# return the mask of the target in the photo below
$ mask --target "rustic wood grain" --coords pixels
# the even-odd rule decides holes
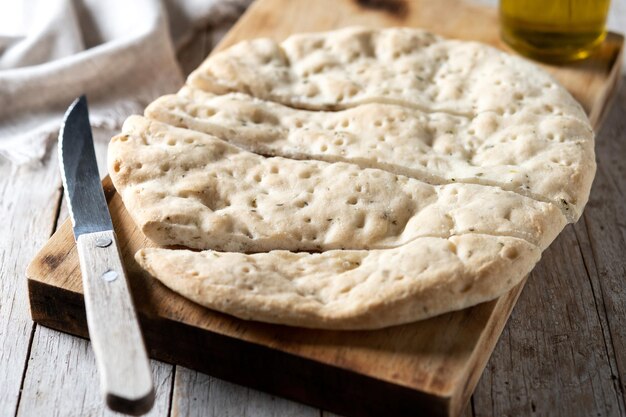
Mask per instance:
[[[573,228],[576,238],[561,236],[554,246],[565,240],[577,247],[581,254],[554,253],[554,263],[539,268],[561,274],[569,263],[583,261],[589,283],[585,282],[582,275],[576,274],[571,281],[555,282],[554,296],[547,304],[543,285],[533,278],[539,273],[538,268],[532,275],[491,358],[486,370],[474,393],[477,415],[560,415],[585,416],[626,415],[624,394],[626,377],[626,295],[624,251],[626,247],[624,214],[626,205],[625,188],[626,124],[624,117],[626,110],[626,78],[622,74],[621,87],[613,89],[613,105],[596,137],[596,149],[598,170],[589,202],[582,218]],[[609,28],[626,28],[626,2],[613,2]],[[587,325],[593,336],[579,330],[577,326],[563,327],[563,319],[568,323]],[[519,336],[536,334],[538,342],[530,344],[521,342]],[[599,367],[589,366],[580,360],[584,353]],[[532,359],[529,366],[524,354],[530,350]],[[580,404],[577,393],[589,401]],[[572,297],[573,291],[582,293],[584,297]],[[536,297],[543,300],[539,309]],[[591,306],[590,297],[595,301]]]
[[[459,417],[473,417],[474,415],[473,410],[471,404],[468,404],[460,415]],[[331,412],[321,410],[321,417],[342,417],[332,412]],[[417,409],[415,415],[419,415],[419,413]]]
[[[420,393],[412,394],[410,389],[427,392],[437,400],[429,405],[441,414],[448,408],[458,411],[470,394],[491,349],[507,316],[492,311],[508,311],[514,302],[517,292],[490,303],[430,320],[373,332],[331,332],[297,329],[243,321],[202,308],[174,294],[142,272],[134,262],[133,255],[139,246],[147,244],[132,222],[127,222],[127,214],[118,195],[110,191],[111,198],[110,207],[135,295],[141,294],[138,307],[150,352],[155,357],[173,361],[243,383],[294,397],[306,402],[328,404],[347,413],[358,404],[361,414],[395,407],[406,412],[415,402],[426,401]],[[67,237],[71,227],[67,222],[51,240],[51,245],[41,253],[40,262],[33,264],[30,276],[44,279],[30,279],[32,312],[35,320],[49,326],[81,335],[86,335],[81,280],[76,274],[78,263],[74,245]],[[269,379],[260,377],[272,363],[279,364],[286,361],[292,365]],[[399,395],[404,400],[386,403],[385,396],[370,395],[374,389],[388,390],[387,395]],[[356,405],[349,402],[352,395],[363,396]],[[301,380],[309,385],[294,385],[292,380]],[[323,384],[316,384],[327,373],[335,377],[327,376]]]
[[[16,169],[6,161],[0,162],[0,217],[1,221],[0,258],[0,416],[13,416],[18,403],[24,370],[30,346],[34,326],[29,316],[27,300],[26,282],[24,278],[26,266],[49,237],[53,229],[60,192],[60,177],[56,160],[48,155],[41,165]]]
[[[586,247],[585,244],[581,244],[581,249],[583,253],[585,264],[593,264],[598,263],[599,267],[602,272],[602,277],[596,281],[592,281],[591,285],[595,295],[596,303],[600,312],[604,308],[608,317],[603,318],[602,314],[595,314],[599,320],[593,320],[593,311],[585,308],[581,309],[579,313],[573,316],[574,319],[581,319],[586,320],[592,324],[589,329],[595,329],[592,333],[597,336],[597,321],[603,326],[604,348],[614,365],[610,365],[611,370],[618,367],[612,357],[616,353],[618,357],[624,355],[623,318],[624,316],[623,311],[624,307],[623,303],[624,283],[618,279],[624,276],[623,264],[621,264],[621,276],[619,273],[619,262],[617,268],[613,266],[614,259],[621,259],[620,256],[624,249],[623,236],[618,240],[616,236],[623,233],[623,226],[618,227],[611,231],[613,235],[609,242],[603,242],[603,235],[608,232],[595,224],[595,230],[593,225],[583,225],[589,229],[589,234],[595,236],[594,247],[589,241]],[[599,378],[595,377],[594,381],[601,383],[601,395],[596,398],[601,398],[614,387],[620,388],[624,379],[624,358],[622,357],[620,361],[620,368],[622,371],[611,376],[611,384],[608,384],[605,378]],[[524,313],[519,313],[524,320],[512,321],[507,328],[514,328],[517,326],[524,326],[526,321],[530,322],[542,317],[545,313],[542,308],[538,309],[534,303],[529,303],[530,307],[524,308]],[[524,369],[528,372],[524,374],[517,373],[516,377],[524,380],[523,385],[527,385],[533,387],[538,378],[537,375],[540,376],[545,363],[539,363],[533,362],[533,366],[528,366]],[[507,385],[502,382],[504,380],[496,378],[490,378],[488,383],[490,391],[508,392],[511,396],[515,394]],[[505,399],[498,402],[498,410],[503,410],[503,414],[511,414],[511,410],[519,406],[519,402],[515,398],[510,396],[508,407]],[[583,372],[579,374],[575,373],[571,374],[572,380],[567,382],[583,386],[590,380],[590,374]],[[619,214],[618,206],[614,204],[609,208],[601,207],[606,211],[616,211],[609,216],[598,215],[597,219],[604,228],[607,227],[605,222],[616,217],[615,213]],[[609,117],[609,126],[617,125],[614,130],[617,136],[623,136],[625,129],[621,121],[620,116]],[[561,386],[542,386],[543,398],[548,398],[557,397],[561,389]],[[569,335],[573,340],[572,345],[574,350],[577,346],[585,346],[589,341],[572,332]],[[559,366],[563,365],[563,360],[561,356],[557,355],[553,364],[549,368],[550,372],[559,372]],[[506,373],[510,371],[500,366],[490,366],[489,370],[492,376],[502,372]],[[611,149],[611,156],[613,159],[624,155],[624,149],[619,147]],[[618,188],[610,183],[616,179],[612,177],[607,177],[605,180],[609,186],[607,188],[610,192],[614,192]],[[187,387],[193,386],[194,378],[180,378],[182,385],[184,380]],[[618,338],[616,345],[616,349],[620,349],[617,353],[610,349],[614,343],[612,335],[617,334]],[[549,407],[541,408],[534,404],[536,413],[540,414],[545,414]],[[611,295],[613,292],[617,293],[611,303],[611,300],[604,307],[604,298]],[[597,344],[591,344],[592,351],[595,358],[601,358],[596,351],[599,348]],[[486,372],[477,391],[477,397],[482,391],[479,389],[484,385],[483,381],[487,380],[488,374]],[[486,407],[483,416],[495,411],[495,407]],[[498,363],[498,355],[501,355],[500,350],[496,350],[492,362]],[[609,272],[609,284],[602,282],[606,274],[605,267]],[[481,401],[478,397],[475,406],[478,415],[481,411],[479,404]],[[583,407],[579,412],[571,415],[583,415],[581,411],[587,411],[594,409]],[[59,334],[55,332],[49,332],[50,334],[43,337],[49,338]],[[606,413],[607,409],[600,404],[599,412]],[[607,259],[595,259],[596,254],[603,256],[607,255]],[[567,281],[562,282],[560,280],[557,285],[570,285]],[[620,198],[615,196],[610,197],[615,201],[620,202]],[[619,179],[623,178],[623,171],[621,168],[615,171],[622,173]],[[623,104],[624,98],[623,93],[618,98]],[[562,258],[560,262],[565,263],[569,262],[569,259]],[[604,204],[603,198],[599,198],[598,205]],[[514,361],[511,366],[518,366],[520,361]],[[568,352],[564,350],[560,353],[566,357]],[[530,412],[533,412],[533,404],[530,402]],[[606,365],[602,365],[601,369],[606,372]],[[76,388],[81,388],[80,383],[75,383]],[[580,224],[575,227],[578,235]],[[516,311],[520,309],[523,301],[521,301]],[[419,6],[423,5],[415,1],[414,5]],[[559,287],[553,291],[559,294]],[[503,337],[501,344],[507,343]],[[617,246],[610,246],[611,243],[617,243]],[[621,197],[622,208],[624,202],[623,197]],[[588,320],[587,315],[590,314],[592,319]],[[585,371],[594,372],[587,367]],[[467,413],[471,412],[471,408],[467,408]],[[333,19],[339,20],[340,18],[333,16]],[[599,154],[600,164],[603,160]],[[508,354],[504,348],[503,355]],[[183,393],[182,386],[178,392]],[[437,20],[432,18],[433,25]],[[371,3],[386,3],[384,2],[368,2]],[[266,404],[260,407],[270,407]],[[445,11],[446,16],[451,13]],[[75,339],[63,336],[74,341]],[[271,23],[267,25],[269,30]],[[579,235],[579,241],[583,240]],[[511,343],[517,343],[513,339]],[[612,323],[609,327],[608,321]],[[613,314],[618,314],[616,318]],[[569,389],[569,393],[574,392]],[[612,408],[608,408],[610,413]],[[384,11],[386,14],[391,12]],[[37,348],[34,344],[33,349]],[[601,303],[596,300],[600,299]],[[289,14],[287,10],[285,14]],[[558,254],[554,256],[562,256]],[[602,360],[598,363],[602,364]],[[621,188],[623,192],[623,185]]]
[[[75,415],[114,416],[112,412],[108,411],[100,393],[100,389],[95,362],[89,341],[77,338],[41,327],[36,327],[29,358],[25,371],[20,406],[18,416],[44,415],[54,407],[58,408],[57,415]],[[173,366],[157,361],[151,360],[151,364],[156,393],[155,407],[147,416],[154,417],[168,417],[171,401],[170,397],[173,381]],[[100,176],[106,176],[106,153],[109,139],[115,132],[106,129],[94,128],[93,132],[96,155]],[[56,224],[57,228],[68,219],[67,202],[59,193],[59,199],[62,203],[58,215]],[[59,377],[56,373],[67,374],[57,383],[45,383],[41,380],[54,381]],[[55,169],[59,170],[56,164],[57,156],[54,148],[51,154],[55,163]],[[58,203],[47,208],[51,213],[56,210]],[[68,367],[68,358],[72,358],[72,366]]]
[[[218,379],[183,367],[177,367],[176,380],[174,387],[172,410],[171,417],[280,417],[285,416],[320,417],[320,410],[311,407]]]
[[[618,373],[613,377],[625,402],[626,380],[626,259],[625,253],[626,245],[626,160],[626,122],[624,116],[626,112],[626,75],[622,81],[622,87],[617,95],[614,106],[608,118],[606,127],[600,131],[596,146],[598,162],[598,171],[594,184],[594,190],[584,214],[585,223],[580,226],[580,233],[588,232],[590,251],[585,251],[585,261],[598,272],[596,290],[603,303],[598,307],[605,312],[608,324],[607,347],[614,352]]]
[[[89,341],[52,330],[38,325],[32,349],[38,353],[30,358],[17,417],[50,416],[66,417],[70,416],[109,417],[120,416],[120,414],[112,412],[104,405],[100,392],[95,360]],[[169,405],[169,397],[172,381],[171,366],[155,361],[151,361],[153,379],[157,393],[165,393],[165,395],[157,395],[155,405],[147,417],[168,417]]]
[[[594,415],[611,416],[621,416],[623,411],[620,391],[613,385],[610,361],[604,345],[604,337],[592,289],[573,227],[569,225],[544,253],[542,260],[533,271],[496,349],[474,394],[476,416],[511,415],[590,416]]]
[[[176,329],[175,320],[182,320],[206,331],[223,333],[250,343],[259,344],[312,360],[348,369],[355,373],[377,378],[420,391],[430,396],[432,412],[458,414],[467,400],[517,294],[498,304],[492,304],[480,313],[475,309],[450,315],[455,319],[443,318],[446,322],[429,321],[415,324],[413,328],[393,329],[396,333],[372,333],[358,337],[350,334],[350,339],[312,333],[303,338],[302,332],[291,330],[287,334],[266,326],[250,327],[250,323],[238,323],[231,318],[211,317],[213,313],[196,310],[184,300],[169,300],[172,296],[160,294],[163,289],[153,284],[135,268],[144,291],[149,291],[151,313],[163,319],[172,320],[172,329]],[[607,43],[600,56],[605,57],[603,64],[586,63],[559,70],[556,74],[565,84],[569,84],[597,121],[601,112],[597,110],[601,101],[607,97],[611,81],[606,81],[616,72],[608,65],[618,60],[613,43]],[[193,361],[193,356],[180,359],[195,367],[306,401],[327,404],[336,410],[353,412],[346,404],[323,390],[299,392],[286,384],[287,379],[274,384],[228,373],[229,369],[200,360]],[[269,11],[276,8],[277,1],[266,0],[255,4],[226,39],[225,44],[243,38],[262,35],[258,33]],[[112,196],[112,210],[120,216],[117,226],[122,228],[128,240],[126,259],[132,265],[132,253],[139,247],[148,244],[136,230],[124,212],[118,196]],[[37,273],[61,278],[65,289],[76,294],[80,294],[80,288],[72,277],[67,276],[75,267],[61,265],[52,271],[44,261]],[[289,25],[294,24],[302,14],[304,3],[293,1],[281,5],[284,14],[293,17],[285,25],[270,28],[273,36],[283,36],[282,30],[290,31]],[[343,18],[333,22],[307,20],[310,30],[318,30],[355,22],[347,11],[355,4],[348,2],[333,2],[347,9],[337,14]],[[378,405],[380,411],[391,405],[407,411],[410,403],[393,402],[384,405],[378,404],[364,391],[359,413],[371,413]],[[370,24],[384,24],[391,11],[367,10],[358,15],[357,19],[366,16]],[[75,256],[61,239],[54,240],[63,263],[73,265]],[[176,353],[155,338],[150,341],[153,354],[163,358]],[[394,14],[393,19],[402,18],[412,24],[425,24],[423,12],[413,19],[407,9],[402,15]],[[45,315],[52,311],[41,312],[34,308],[34,317],[49,325],[64,325]],[[397,349],[401,345],[411,353],[398,360]],[[465,17],[477,17],[477,9],[468,6]],[[372,354],[372,347],[383,344],[392,354],[379,350]],[[480,34],[488,39],[497,39],[497,33],[484,31]],[[63,330],[80,332],[80,321]],[[580,79],[597,88],[589,91],[581,87]],[[321,337],[329,344],[342,346],[320,347],[317,340]],[[33,291],[44,288],[31,279]],[[300,20],[298,30],[308,30],[304,23]],[[184,331],[177,328],[179,338],[184,339]],[[360,354],[347,360],[347,352]],[[294,334],[299,334],[298,344],[292,340]],[[449,333],[439,330],[446,327],[454,330]],[[428,340],[426,344],[409,335]],[[462,340],[463,350],[455,344]],[[314,339],[317,344],[313,348],[309,345]],[[50,252],[41,256],[49,256],[56,256]],[[35,307],[44,305],[33,301]],[[454,35],[460,37],[458,28]],[[390,345],[384,342],[389,340],[394,342]],[[301,363],[302,369],[310,370]],[[490,14],[485,20],[494,18]],[[438,28],[444,33],[446,28]]]

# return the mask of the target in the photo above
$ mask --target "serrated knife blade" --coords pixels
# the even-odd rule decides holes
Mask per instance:
[[[61,171],[74,232],[82,277],[88,329],[100,379],[100,387],[107,404],[112,410],[128,414],[139,415],[148,412],[154,403],[154,390],[150,365],[129,288],[117,240],[99,176],[95,154],[86,98],[81,95],[67,110],[59,137],[59,154]]]
[[[114,230],[99,176],[88,112],[86,97],[82,96],[73,102],[66,112],[59,136],[59,154],[63,184],[67,197],[70,216],[72,221],[75,238],[82,234],[110,230]]]

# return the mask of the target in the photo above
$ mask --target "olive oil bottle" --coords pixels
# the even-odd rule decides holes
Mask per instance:
[[[519,52],[532,58],[550,62],[566,62],[585,58],[590,55],[594,48],[603,41],[606,35],[605,23],[609,7],[610,0],[500,0],[500,11],[501,29],[503,40]]]

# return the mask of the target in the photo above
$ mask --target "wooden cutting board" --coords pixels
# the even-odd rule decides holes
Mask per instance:
[[[244,321],[203,308],[175,294],[141,271],[133,259],[135,251],[150,244],[135,226],[108,178],[103,183],[151,357],[199,370],[221,378],[294,399],[345,415],[356,416],[429,414],[447,416],[458,416],[470,397],[522,288],[523,283],[497,300],[421,322],[375,331],[319,331]],[[496,10],[452,0],[429,1],[375,0],[257,0],[223,40],[222,48],[244,39],[265,36],[281,39],[295,32],[326,30],[350,25],[423,27],[444,36],[481,41],[506,49],[499,39]],[[39,324],[87,338],[87,332],[80,271],[70,222],[66,221],[32,262],[27,272],[32,317]],[[623,43],[623,36],[610,33],[607,40],[590,60],[564,67],[545,66],[583,105],[597,129],[618,79]]]

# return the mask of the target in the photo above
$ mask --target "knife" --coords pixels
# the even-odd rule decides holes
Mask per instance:
[[[128,414],[139,415],[148,412],[152,407],[155,397],[150,367],[135,310],[130,294],[117,240],[99,176],[95,154],[86,98],[84,95],[74,101],[65,114],[63,125],[60,131],[58,148],[62,176],[79,257],[83,284],[87,322],[100,380],[100,386],[107,404],[112,410]]]

